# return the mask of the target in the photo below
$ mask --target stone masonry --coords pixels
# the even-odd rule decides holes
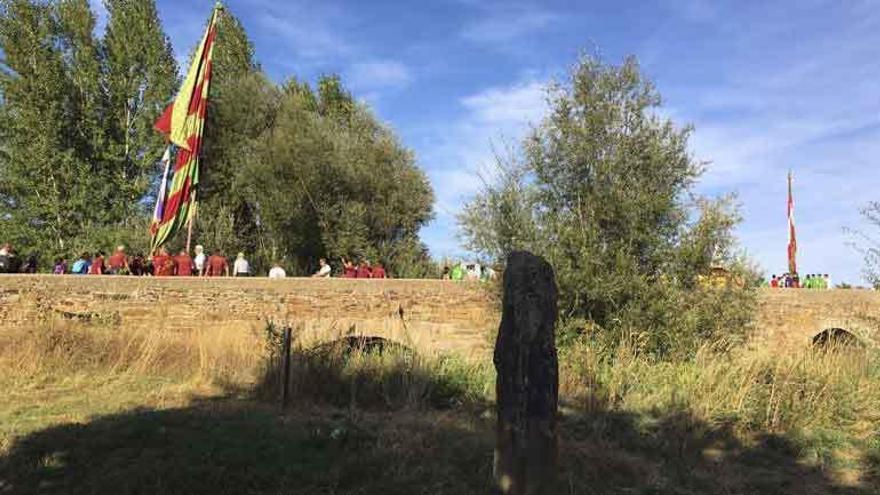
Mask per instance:
[[[258,278],[198,279],[29,275],[0,275],[0,329],[43,325],[65,320],[97,325],[121,325],[138,328],[163,328],[177,332],[221,327],[246,331],[261,330],[269,320],[298,327],[297,338],[306,345],[336,339],[350,334],[385,337],[424,351],[489,357],[500,320],[500,306],[485,284],[432,280],[270,279]],[[756,324],[755,342],[768,345],[806,346],[817,333],[830,328],[842,328],[875,345],[880,344],[880,293],[864,290],[766,290],[761,293],[761,306]]]

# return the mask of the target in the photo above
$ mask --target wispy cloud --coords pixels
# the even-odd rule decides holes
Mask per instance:
[[[880,24],[846,9],[834,11],[851,26],[846,30],[833,29],[810,12],[772,8],[765,12],[765,19],[752,30],[733,39],[706,39],[705,44],[726,54],[724,62],[705,60],[703,71],[717,74],[717,81],[698,80],[665,84],[674,88],[666,94],[675,120],[696,124],[691,146],[695,156],[712,161],[699,189],[710,194],[737,189],[744,207],[745,221],[739,231],[744,245],[768,272],[780,271],[785,265],[785,177],[789,167],[795,171],[798,226],[801,237],[801,265],[806,272],[833,272],[838,280],[859,281],[860,260],[848,244],[843,228],[860,226],[859,206],[876,197],[880,182],[876,160],[880,147],[880,98],[875,82],[880,78],[880,65],[866,62],[875,58]],[[785,42],[792,33],[810,30],[812,35],[794,44]],[[663,38],[652,40],[662,46]]]
[[[423,235],[437,254],[448,256],[461,255],[462,249],[456,242],[456,215],[470,198],[482,188],[482,176],[492,169],[497,153],[504,156],[506,148],[517,145],[526,135],[533,126],[538,124],[547,110],[546,97],[547,82],[528,80],[505,86],[489,87],[460,99],[459,104],[464,113],[458,120],[444,127],[446,138],[435,142],[430,146],[420,150],[421,162],[427,166],[429,176],[435,186],[437,217],[433,224],[424,230]]]
[[[347,57],[353,54],[354,50],[353,46],[341,35],[339,30],[333,28],[319,17],[312,15],[303,18],[291,16],[279,16],[272,12],[264,12],[257,19],[258,24],[274,36],[280,44],[279,49],[289,49],[288,58],[323,63],[336,62],[341,57]]]
[[[518,128],[524,124],[538,122],[546,112],[547,82],[531,81],[504,87],[490,88],[477,94],[462,99],[462,105],[471,112],[471,118],[481,123],[500,127],[500,131],[511,126]]]
[[[347,81],[354,90],[368,91],[387,88],[401,88],[409,85],[413,78],[411,71],[406,65],[398,61],[390,60],[375,60],[371,61],[354,63],[347,72]]]
[[[477,43],[503,45],[543,31],[563,19],[560,15],[537,5],[525,4],[495,3],[481,3],[481,13],[477,19],[466,24],[461,31],[461,36],[466,40]]]

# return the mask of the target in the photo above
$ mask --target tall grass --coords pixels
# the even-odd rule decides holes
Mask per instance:
[[[138,330],[115,327],[94,326],[65,322],[55,322],[38,328],[0,332],[0,370],[7,378],[32,379],[36,377],[64,376],[73,373],[86,373],[110,378],[131,375],[161,376],[178,380],[219,384],[254,383],[263,357],[255,349],[260,337],[254,332],[225,329],[197,329],[187,332],[168,330],[159,325],[153,330]]]
[[[292,351],[288,390],[293,403],[319,404],[341,407],[393,410],[455,407],[465,405],[481,405],[491,400],[491,369],[482,364],[452,357],[424,356],[402,345],[380,339],[373,339],[368,346],[360,339],[351,337],[311,348],[295,345]],[[267,330],[267,355],[262,380],[257,387],[258,394],[265,398],[275,397],[280,392],[281,362],[280,341],[270,326]]]
[[[588,343],[578,343],[564,350],[561,359],[561,395],[571,408],[588,414],[600,411],[626,411],[647,417],[656,416],[660,412],[685,412],[712,427],[731,427],[744,439],[757,434],[783,434],[798,442],[805,449],[819,450],[821,456],[834,449],[863,448],[874,441],[880,419],[880,357],[872,351],[849,349],[807,349],[781,354],[772,349],[735,348],[723,353],[708,347],[701,349],[693,360],[673,362],[655,361],[639,355],[627,340],[613,349],[603,349]]]

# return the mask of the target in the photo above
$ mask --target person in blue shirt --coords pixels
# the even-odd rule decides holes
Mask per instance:
[[[91,258],[89,254],[84,254],[74,262],[71,267],[70,273],[77,275],[87,275],[91,266]]]

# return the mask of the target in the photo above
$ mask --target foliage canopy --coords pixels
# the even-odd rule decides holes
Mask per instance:
[[[498,175],[465,207],[458,220],[469,248],[502,261],[512,250],[523,249],[545,256],[555,268],[560,291],[560,311],[571,336],[595,327],[602,338],[618,339],[635,333],[642,349],[661,356],[692,353],[703,340],[729,336],[728,329],[742,329],[750,314],[745,267],[736,255],[732,230],[739,219],[732,196],[713,200],[697,197],[692,190],[704,167],[687,152],[690,127],[680,128],[659,115],[660,96],[632,58],[615,67],[593,57],[585,57],[575,66],[568,81],[548,89],[549,114],[511,157],[498,158]],[[735,272],[726,288],[710,288],[704,283],[714,265],[722,265]]]
[[[95,37],[95,17],[87,0],[48,2],[32,0],[0,0],[0,47],[5,55],[0,76],[0,227],[4,238],[46,256],[68,256],[121,243],[145,248],[149,212],[155,198],[163,140],[151,127],[176,90],[179,76],[172,48],[159,20],[154,1],[104,0],[109,16],[104,37]],[[396,276],[421,276],[431,270],[426,248],[418,238],[419,228],[432,218],[433,193],[425,174],[416,166],[414,154],[347,91],[338,76],[322,77],[314,88],[293,78],[280,86],[269,79],[255,60],[253,46],[239,20],[227,11],[220,20],[211,97],[208,114],[195,240],[210,250],[245,251],[259,270],[275,260],[285,260],[292,273],[302,273],[315,267],[318,257],[354,257],[383,261]]]

